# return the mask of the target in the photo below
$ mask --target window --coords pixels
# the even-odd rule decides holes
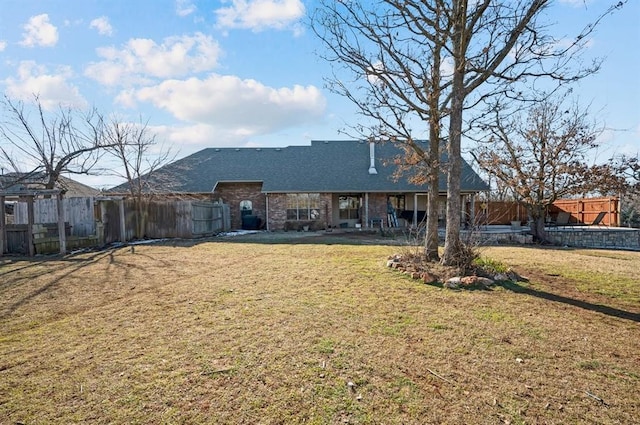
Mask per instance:
[[[240,204],[241,216],[250,215],[252,214],[252,202],[249,200],[244,200],[240,202]]]
[[[339,219],[359,219],[359,203],[360,205],[359,197],[353,196],[339,196]]]
[[[287,220],[318,220],[320,217],[320,197],[318,193],[295,193],[293,194],[287,194]]]
[[[403,195],[393,195],[395,196],[390,196],[388,197],[388,201],[393,208],[397,211],[403,211],[406,209],[405,206],[405,196]]]

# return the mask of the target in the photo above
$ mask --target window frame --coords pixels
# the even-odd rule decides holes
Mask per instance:
[[[291,221],[316,221],[320,220],[320,193],[288,193],[286,199],[286,220]]]
[[[360,196],[354,195],[340,195],[338,198],[338,216],[340,220],[360,220]],[[343,208],[343,202],[347,202],[347,208]]]

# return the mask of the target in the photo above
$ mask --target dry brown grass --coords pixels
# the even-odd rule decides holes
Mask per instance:
[[[404,424],[445,423],[633,423],[640,415],[640,302],[640,282],[626,271],[640,264],[640,253],[617,252],[492,248],[482,254],[513,264],[532,280],[528,285],[505,284],[490,291],[452,291],[418,283],[385,267],[386,257],[398,251],[395,246],[304,243],[244,243],[241,239],[184,246],[137,246],[134,254],[126,248],[43,260],[1,260],[0,277],[0,422],[9,424],[96,423],[238,423],[255,424],[300,423],[324,424],[365,423]],[[593,275],[596,262],[600,278],[622,283],[600,292],[592,280],[580,277],[585,270]]]

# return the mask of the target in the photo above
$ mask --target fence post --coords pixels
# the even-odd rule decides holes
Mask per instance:
[[[35,247],[33,237],[34,215],[34,195],[27,195],[27,235],[28,255],[31,257],[35,256]]]
[[[120,239],[122,243],[126,243],[126,230],[125,226],[126,226],[125,216],[124,201],[124,197],[122,197],[119,201],[119,208],[120,230]]]
[[[63,197],[62,191],[56,196],[57,204],[58,220],[59,240],[60,254],[65,255],[66,253],[66,233],[64,212]]]
[[[1,194],[0,199],[0,209],[1,207],[0,214],[0,257],[5,253],[5,247],[8,245],[7,240],[6,224],[5,217],[5,196]]]

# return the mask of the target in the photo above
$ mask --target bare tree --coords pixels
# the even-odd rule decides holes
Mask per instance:
[[[587,41],[589,35],[603,16],[622,6],[624,2],[616,3],[567,44],[548,35],[548,26],[542,20],[542,14],[551,1],[547,0],[492,1],[446,0],[382,0],[362,6],[361,2],[344,0],[338,2],[324,1],[314,27],[331,54],[327,58],[335,63],[337,72],[341,65],[356,76],[355,83],[346,81],[339,71],[330,79],[331,87],[351,99],[365,117],[371,118],[379,126],[369,127],[371,134],[386,134],[392,139],[397,136],[409,142],[413,139],[408,124],[413,116],[430,124],[430,140],[440,140],[440,128],[444,119],[448,119],[447,191],[447,219],[443,265],[455,265],[464,249],[460,239],[461,198],[460,193],[461,165],[461,142],[463,134],[463,112],[492,102],[495,98],[520,100],[526,97],[531,81],[544,77],[561,85],[584,77],[598,70],[599,62],[577,69],[575,59]],[[437,175],[439,156],[413,151],[420,156],[424,156],[430,176]],[[446,59],[451,65],[451,72],[443,76],[439,64]]]
[[[488,129],[489,135],[486,143],[480,145],[473,155],[481,167],[510,190],[514,197],[525,205],[533,222],[532,231],[535,241],[546,242],[545,222],[548,209],[558,198],[604,191],[617,186],[620,180],[619,175],[609,164],[590,165],[591,157],[598,145],[597,137],[603,129],[590,119],[587,108],[581,108],[576,101],[570,102],[564,97],[557,96],[531,106],[520,114],[501,117],[498,110],[495,114],[495,124]]]
[[[0,123],[0,154],[4,160],[13,170],[20,179],[27,179],[44,176],[43,189],[53,189],[62,174],[91,174],[97,171],[96,166],[106,146],[102,137],[103,123],[102,118],[94,107],[86,112],[61,106],[54,112],[47,112],[36,94],[32,105],[13,100],[6,96],[0,102],[5,112]]]
[[[476,108],[487,104],[491,105],[487,110],[492,111],[504,101],[514,101],[537,100],[535,85],[540,79],[544,79],[553,92],[567,83],[576,81],[597,72],[601,62],[597,60],[587,66],[580,66],[578,59],[588,41],[588,37],[605,16],[622,7],[625,2],[618,2],[608,8],[593,22],[585,26],[583,30],[568,43],[554,37],[549,32],[549,26],[543,20],[543,13],[551,2],[547,0],[519,1],[497,1],[485,0],[473,3],[466,0],[454,0],[450,8],[450,18],[453,22],[450,50],[453,66],[449,120],[449,153],[446,240],[442,263],[454,265],[461,249],[459,234],[461,141],[463,133],[463,111],[467,108]],[[482,122],[482,115],[473,119]]]
[[[109,146],[108,151],[116,160],[117,164],[112,172],[117,176],[125,179],[128,191],[135,204],[136,218],[136,237],[143,237],[145,218],[143,203],[145,196],[151,195],[149,181],[157,169],[172,161],[175,157],[170,148],[165,147],[157,142],[156,135],[151,132],[147,122],[132,123],[113,117],[104,129],[104,139]]]
[[[640,227],[640,153],[634,156],[630,155],[625,155],[615,156],[609,159],[608,165],[614,172],[617,176],[618,180],[609,184],[609,190],[617,192],[621,197],[621,223],[630,227]]]
[[[609,159],[609,165],[621,178],[619,184],[615,189],[619,192],[640,195],[640,154],[636,154],[636,156],[628,155],[615,156]]]
[[[405,178],[416,184],[427,184],[429,188],[425,244],[425,256],[431,260],[438,260],[437,210],[439,190],[441,127],[445,111],[441,94],[448,83],[443,80],[441,74],[443,51],[451,25],[444,14],[445,10],[439,2],[432,5],[427,3],[421,8],[407,2],[403,5],[396,1],[379,1],[374,9],[359,1],[323,1],[312,21],[313,29],[328,49],[323,57],[354,76],[354,83],[348,83],[337,74],[327,80],[331,90],[348,98],[356,105],[365,122],[352,126],[359,138],[393,143],[399,146],[404,154],[394,160],[396,167],[396,179]],[[416,134],[425,133],[426,129],[430,143],[427,151],[416,140]],[[419,129],[412,128],[413,124],[419,125]]]

